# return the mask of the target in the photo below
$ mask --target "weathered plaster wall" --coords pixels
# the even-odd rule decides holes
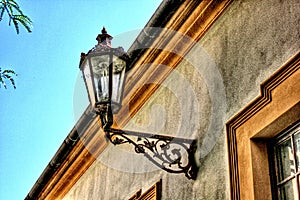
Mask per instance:
[[[257,0],[246,0],[242,1],[234,1],[226,12],[210,30],[200,42],[207,52],[214,59],[222,74],[224,82],[226,85],[226,92],[228,107],[228,117],[231,116],[256,97],[259,93],[259,85],[281,65],[299,50],[300,44],[300,19],[299,14],[300,6],[300,2],[296,0],[265,0],[261,1]]]
[[[168,134],[183,137],[199,137],[199,150],[196,155],[199,161],[200,168],[197,181],[187,180],[183,175],[173,175],[154,168],[141,156],[133,154],[129,148],[108,148],[83,176],[66,196],[65,199],[125,199],[129,197],[141,188],[145,190],[161,178],[163,186],[162,199],[193,199],[218,200],[229,199],[229,187],[225,122],[257,96],[259,95],[259,85],[300,49],[300,18],[299,14],[300,4],[298,0],[246,0],[242,1],[234,1],[196,46],[151,98],[131,121],[126,128],[162,134]]]

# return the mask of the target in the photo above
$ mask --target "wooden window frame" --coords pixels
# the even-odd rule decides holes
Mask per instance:
[[[271,185],[270,181],[267,145],[267,141],[275,137],[286,128],[300,119],[300,52],[290,59],[277,71],[261,85],[261,95],[248,105],[230,120],[226,123],[229,161],[229,170],[231,199],[236,200],[245,199],[249,200],[272,199]]]
[[[127,200],[159,200],[161,199],[162,187],[162,181],[161,179],[157,182],[146,191],[143,194],[141,189],[140,189],[133,195]]]

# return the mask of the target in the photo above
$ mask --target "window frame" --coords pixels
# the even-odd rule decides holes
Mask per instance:
[[[272,200],[276,200],[280,199],[280,192],[278,191],[280,186],[285,184],[293,179],[296,180],[296,194],[300,194],[299,182],[300,178],[300,170],[297,161],[295,147],[295,136],[296,134],[300,134],[300,120],[294,124],[290,126],[281,132],[279,135],[269,141],[268,146],[269,160],[270,166],[270,179],[272,191]],[[289,176],[280,181],[278,179],[279,174],[278,169],[279,167],[277,161],[277,157],[278,153],[275,151],[276,147],[280,145],[289,140],[291,141],[292,151],[293,161],[295,168],[295,172],[293,175],[289,175]]]
[[[143,193],[142,194],[142,189],[140,189],[127,200],[161,200],[162,190],[162,179],[161,179],[158,181]]]

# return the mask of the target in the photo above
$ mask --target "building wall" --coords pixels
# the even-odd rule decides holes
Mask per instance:
[[[229,188],[226,137],[225,123],[234,115],[258,95],[260,84],[272,74],[287,60],[300,50],[300,2],[296,0],[283,1],[279,0],[247,0],[242,1],[234,1],[229,7],[184,59],[144,106],[133,118],[125,129],[191,138],[195,137],[199,138],[198,149],[196,156],[199,167],[198,177],[196,181],[189,180],[182,174],[176,175],[167,173],[154,167],[143,156],[135,154],[130,148],[110,146],[96,161],[73,187],[64,199],[126,199],[141,188],[145,190],[162,178],[162,199],[203,199],[208,200],[229,199]]]

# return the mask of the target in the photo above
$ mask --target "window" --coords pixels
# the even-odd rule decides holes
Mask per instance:
[[[269,78],[261,84],[261,95],[255,99],[226,123],[227,134],[230,184],[231,200],[248,200],[269,199],[281,197],[287,200],[291,192],[290,192],[293,187],[293,194],[299,192],[299,186],[294,193],[293,183],[299,185],[299,168],[295,168],[299,165],[299,159],[294,152],[299,152],[299,133],[292,131],[284,137],[277,137],[288,127],[296,122],[300,120],[300,52],[292,57]],[[272,157],[275,164],[270,163],[268,148],[269,141],[275,138],[279,139],[275,144],[275,152]],[[277,181],[276,176],[270,182],[270,171],[273,165],[273,174],[279,173],[279,180]],[[293,167],[290,163],[289,151],[293,153]],[[276,153],[276,161],[273,157]],[[290,140],[287,138],[290,134]],[[279,167],[275,166],[280,163]]]
[[[273,199],[288,200],[298,200],[299,196],[300,166],[300,123],[299,123],[285,131],[276,138],[271,144],[269,148],[271,151],[271,161],[270,159],[271,167],[271,175],[274,175],[271,179],[273,186]]]
[[[159,200],[161,199],[161,195],[162,185],[161,187],[162,181],[160,180],[157,182],[145,192],[142,195],[142,191],[141,189],[137,191],[134,195],[129,198],[128,200]]]

